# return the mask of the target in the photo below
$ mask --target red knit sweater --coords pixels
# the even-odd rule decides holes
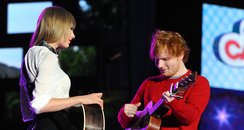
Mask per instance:
[[[207,105],[209,101],[210,95],[210,86],[208,81],[205,77],[198,75],[194,84],[190,86],[184,94],[184,99],[179,99],[175,98],[172,102],[168,103],[163,103],[170,108],[168,112],[163,115],[162,119],[161,130],[197,130],[198,126],[201,116]],[[143,110],[146,105],[151,101],[155,103],[162,97],[162,93],[169,90],[171,83],[175,83],[191,73],[190,69],[186,74],[176,79],[163,79],[162,76],[151,77],[145,80],[142,84],[138,90],[131,103],[134,104],[141,102],[142,104],[139,110]],[[120,110],[118,114],[118,120],[122,127],[123,128],[130,128],[129,124],[132,123],[133,118],[127,117],[124,112],[124,105]]]

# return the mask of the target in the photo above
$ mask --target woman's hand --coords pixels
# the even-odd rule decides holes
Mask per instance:
[[[102,93],[90,93],[92,94],[84,95],[80,96],[81,102],[83,104],[98,104],[102,109],[103,107],[103,100],[101,99],[102,95]]]

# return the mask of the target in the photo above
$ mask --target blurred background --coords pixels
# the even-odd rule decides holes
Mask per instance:
[[[1,123],[4,128],[19,130],[23,130],[27,127],[21,120],[19,104],[19,89],[18,82],[20,65],[23,58],[28,49],[28,44],[36,25],[37,19],[40,13],[45,7],[55,5],[61,6],[70,11],[75,17],[77,24],[75,31],[76,38],[73,41],[69,49],[65,50],[60,56],[62,66],[65,72],[70,76],[72,81],[70,95],[75,95],[86,94],[92,92],[103,92],[104,106],[104,110],[106,122],[106,130],[122,130],[117,120],[117,113],[124,103],[130,102],[141,83],[148,77],[159,74],[153,62],[149,58],[149,51],[151,36],[155,29],[171,30],[179,32],[186,40],[191,48],[191,55],[186,67],[208,78],[211,86],[211,99],[203,115],[199,126],[199,130],[243,130],[244,114],[244,46],[244,3],[240,0],[231,1],[229,0],[204,0],[200,1],[194,0],[180,2],[176,0],[167,1],[159,0],[0,0],[0,80],[1,84],[0,91],[0,106]]]

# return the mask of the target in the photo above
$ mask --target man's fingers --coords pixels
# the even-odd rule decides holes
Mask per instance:
[[[141,104],[141,102],[138,103],[134,105],[137,107],[138,108]]]

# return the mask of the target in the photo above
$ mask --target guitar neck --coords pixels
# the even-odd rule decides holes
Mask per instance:
[[[153,105],[153,107],[148,111],[149,113],[149,115],[151,115],[163,104],[164,100],[161,98],[155,103],[157,104]]]

